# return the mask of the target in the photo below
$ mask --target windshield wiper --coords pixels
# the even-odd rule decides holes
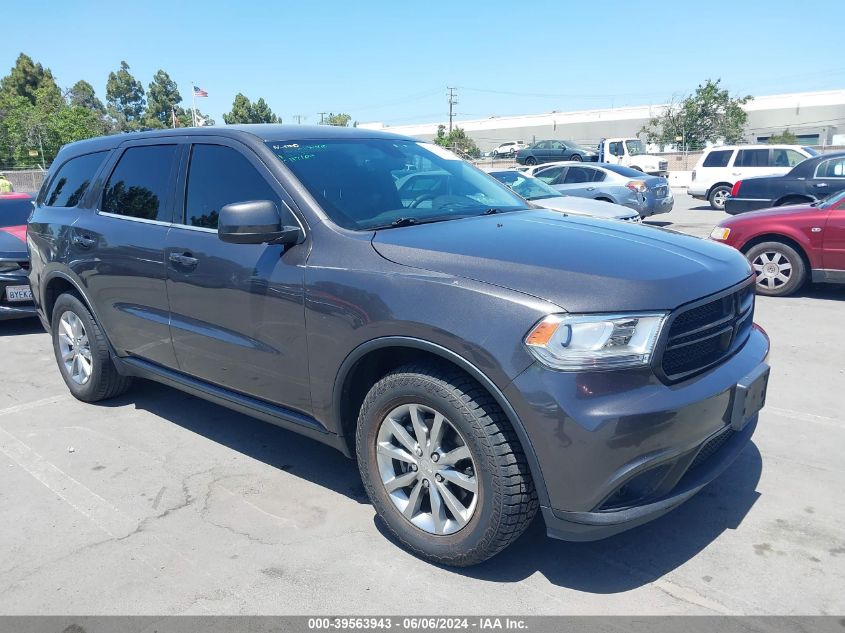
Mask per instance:
[[[501,213],[501,209],[491,207],[483,211],[480,215],[491,215],[499,213]]]
[[[438,216],[427,218],[401,217],[393,221],[388,224],[371,227],[366,227],[367,230],[380,230],[418,225],[439,222],[468,217],[464,215],[448,215],[446,216]]]
[[[418,220],[412,217],[401,217],[391,222],[390,225],[392,227],[400,227],[412,225],[417,224]]]

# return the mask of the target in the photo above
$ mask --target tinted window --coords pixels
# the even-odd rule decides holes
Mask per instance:
[[[11,199],[0,199],[0,227],[19,226],[27,224],[28,217],[33,208],[32,202],[32,198],[13,198]]]
[[[766,167],[771,166],[769,163],[770,153],[769,149],[747,149],[738,151],[734,164],[735,167]]]
[[[720,151],[713,151],[708,154],[703,163],[702,167],[727,167],[733,150],[722,150]]]
[[[544,182],[550,184],[554,182],[565,168],[563,167],[555,167],[543,170],[537,173],[535,173],[535,177]]]
[[[106,156],[108,152],[104,151],[73,158],[63,164],[59,169],[49,186],[42,202],[45,206],[66,207],[73,207],[77,206]]]
[[[169,196],[169,185],[178,145],[154,145],[128,148],[119,160],[106,185],[103,195],[102,211],[131,217],[169,222],[173,220],[168,206]]]
[[[278,196],[249,160],[235,149],[217,145],[195,144],[192,149],[186,196],[186,225],[217,229],[220,208],[228,204],[249,201],[268,200],[278,204]]]
[[[593,180],[595,170],[581,167],[570,167],[567,172],[563,184],[574,184],[587,183]]]
[[[815,178],[841,178],[845,177],[845,158],[837,158],[839,159],[827,160],[820,163],[817,168]]]

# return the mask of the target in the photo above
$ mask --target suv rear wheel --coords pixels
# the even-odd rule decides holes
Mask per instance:
[[[713,188],[710,192],[708,198],[710,204],[713,209],[721,211],[725,210],[725,202],[731,191],[731,187],[721,185]]]
[[[786,296],[798,290],[804,283],[806,279],[806,267],[803,259],[799,253],[790,246],[781,242],[766,242],[755,245],[748,251],[747,257],[757,274],[756,289],[758,293],[770,296]]]
[[[54,305],[52,313],[51,326],[54,351],[61,375],[74,397],[85,402],[93,402],[113,397],[125,392],[131,384],[131,378],[120,375],[113,364],[105,337],[93,316],[83,302],[73,294],[66,293],[59,296]]]
[[[424,365],[412,365],[395,370],[378,381],[366,396],[358,420],[356,443],[359,468],[371,502],[393,535],[414,554],[438,563],[459,566],[475,565],[497,554],[520,536],[537,512],[537,499],[525,457],[510,425],[488,393],[459,370],[443,370]]]

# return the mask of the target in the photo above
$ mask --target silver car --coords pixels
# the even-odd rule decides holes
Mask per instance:
[[[640,215],[635,211],[620,205],[603,201],[586,198],[564,195],[539,179],[515,169],[505,170],[488,171],[490,175],[506,185],[523,198],[539,206],[553,210],[565,212],[569,214],[633,222],[641,222]]]
[[[657,214],[670,212],[674,204],[674,199],[667,180],[662,177],[652,176],[625,166],[604,163],[592,165],[587,165],[577,162],[560,162],[554,164],[541,166],[531,170],[532,174],[540,180],[550,185],[562,194],[596,199],[625,206],[635,210],[644,218]]]

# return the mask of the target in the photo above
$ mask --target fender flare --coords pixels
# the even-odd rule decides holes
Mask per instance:
[[[341,364],[334,382],[332,401],[333,416],[340,424],[342,407],[343,386],[351,370],[358,361],[371,351],[388,347],[402,347],[421,350],[434,354],[454,364],[465,371],[487,390],[502,410],[515,432],[524,452],[535,487],[541,505],[549,505],[549,498],[545,480],[534,447],[526,430],[518,415],[501,390],[484,372],[460,355],[447,348],[423,339],[401,336],[384,336],[364,342],[350,352]]]
[[[82,284],[78,279],[62,270],[51,270],[39,283],[39,298],[41,310],[43,311],[46,320],[50,320],[53,315],[47,313],[45,301],[47,288],[54,279],[60,278],[67,282],[74,288],[93,315],[99,325],[109,344],[110,349],[113,351],[110,339],[107,332],[102,327],[102,321],[94,304],[90,299]]]

